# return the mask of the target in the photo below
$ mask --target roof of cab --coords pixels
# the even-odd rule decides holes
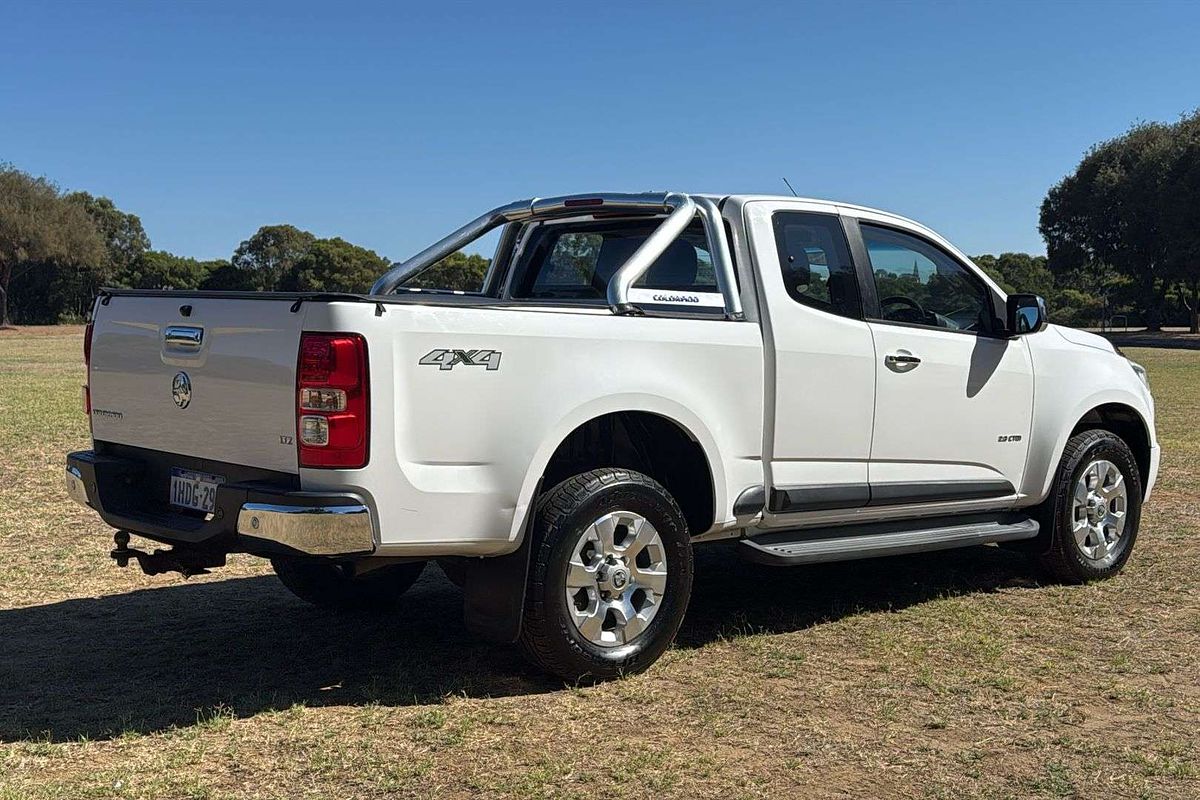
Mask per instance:
[[[842,211],[863,212],[883,217],[942,238],[934,231],[927,226],[913,219],[888,211],[863,205],[828,199],[786,195],[766,194],[749,194],[711,195],[700,193],[695,196],[707,196],[720,203],[733,202],[740,205],[753,202],[791,202],[826,205]]]

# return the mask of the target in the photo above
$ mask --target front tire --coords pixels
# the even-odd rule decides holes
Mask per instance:
[[[631,470],[604,468],[576,475],[547,492],[539,502],[520,642],[523,651],[537,666],[567,681],[602,680],[645,670],[671,645],[684,616],[692,587],[693,561],[690,538],[682,512],[669,493],[653,479]]]
[[[399,599],[419,579],[426,562],[401,563],[378,568],[356,577],[349,576],[336,563],[318,559],[280,557],[271,559],[272,567],[283,585],[299,598],[313,605],[339,611],[388,611],[395,607]]]
[[[1067,583],[1079,583],[1111,577],[1121,571],[1130,556],[1138,534],[1143,493],[1140,474],[1132,452],[1123,440],[1108,430],[1093,429],[1076,434],[1068,441],[1048,497],[1038,509],[1039,522],[1050,534],[1049,548],[1039,557],[1042,566],[1058,580]]]

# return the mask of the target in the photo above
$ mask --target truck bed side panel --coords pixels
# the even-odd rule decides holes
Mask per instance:
[[[762,341],[758,325],[716,320],[612,316],[609,312],[389,306],[383,315],[363,303],[312,304],[306,323],[307,330],[356,330],[367,335],[372,377],[371,465],[360,471],[300,470],[304,489],[347,489],[369,496],[378,509],[382,553],[429,554],[433,553],[498,554],[514,549],[533,489],[554,449],[580,423],[612,411],[641,410],[667,417],[689,432],[705,450],[714,477],[716,526],[733,524],[732,505],[741,490],[762,483]],[[485,363],[419,363],[442,350],[498,351],[494,370]]]

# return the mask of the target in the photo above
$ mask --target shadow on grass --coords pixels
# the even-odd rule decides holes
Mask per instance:
[[[0,740],[102,738],[188,726],[218,707],[242,717],[300,702],[313,706],[367,704],[410,705],[455,692],[477,697],[519,695],[561,690],[563,685],[528,668],[515,648],[489,644],[472,637],[462,625],[460,593],[432,566],[389,618],[340,616],[314,609],[293,598],[272,576],[190,584],[0,611]],[[692,606],[679,637],[679,647],[691,648],[738,633],[796,631],[853,613],[901,608],[944,595],[990,591],[1002,585],[1031,584],[1025,558],[989,547],[922,556],[788,569],[764,567],[740,561],[729,544],[700,548]]]

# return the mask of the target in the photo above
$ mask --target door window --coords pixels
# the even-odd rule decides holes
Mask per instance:
[[[862,318],[862,307],[857,278],[846,238],[839,219],[831,215],[800,212],[779,212],[773,216],[773,225],[785,289],[795,301],[827,312],[853,318]]]
[[[887,228],[861,223],[860,228],[869,255],[879,301],[879,318],[885,321],[969,332],[989,331],[992,312],[990,296],[985,285],[965,267],[943,251],[920,238]]]

